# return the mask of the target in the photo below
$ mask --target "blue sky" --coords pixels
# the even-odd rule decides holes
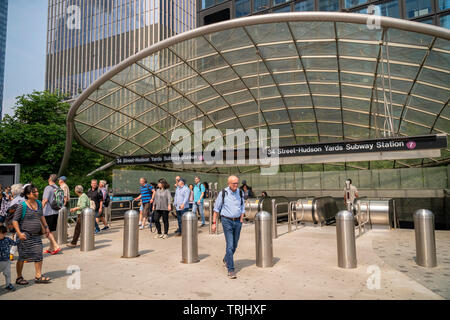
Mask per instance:
[[[5,74],[5,82],[3,102],[3,114],[13,114],[12,109],[15,103],[16,97],[25,93],[30,93],[34,90],[43,90],[45,85],[45,66],[48,0],[9,0],[6,51]]]

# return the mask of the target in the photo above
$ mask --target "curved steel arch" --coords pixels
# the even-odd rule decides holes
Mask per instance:
[[[74,119],[79,108],[90,96],[93,93],[114,76],[139,61],[155,53],[181,42],[225,30],[262,24],[286,22],[337,22],[361,24],[367,24],[368,19],[371,15],[351,13],[333,12],[298,12],[294,13],[284,13],[261,15],[246,17],[222,22],[198,28],[161,41],[139,52],[123,61],[104,74],[93,83],[78,97],[69,110],[67,118],[67,129],[65,150],[59,173],[62,174],[68,164],[72,146],[73,137],[81,144],[90,149],[105,155],[114,157],[115,155],[105,150],[96,147],[92,145],[83,138],[74,127]],[[437,37],[450,41],[450,30],[422,23],[387,17],[379,16],[380,27],[384,30],[391,28],[411,32],[416,32],[434,37],[433,43]],[[375,72],[374,83],[378,80]],[[181,121],[178,117],[174,117],[178,120]],[[407,106],[404,105],[402,110]],[[317,124],[317,116],[315,120]]]

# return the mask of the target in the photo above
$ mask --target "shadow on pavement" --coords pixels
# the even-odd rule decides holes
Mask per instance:
[[[24,279],[30,283],[26,285],[21,285],[15,284],[15,282],[16,278],[11,280],[13,285],[16,289],[15,292],[25,289],[29,287],[37,285],[41,285],[44,290],[46,286],[49,286],[53,283],[43,284],[35,284],[34,282],[34,278],[26,279],[28,278]],[[53,280],[67,276],[71,276],[64,270],[58,270],[56,271],[43,272],[42,274],[43,276],[51,278],[53,282]],[[4,286],[0,286],[0,296],[4,296],[4,298],[7,298],[6,294],[10,293],[11,292],[5,289],[4,290]],[[33,274],[34,272],[34,263],[30,263],[28,264],[33,264]],[[44,267],[42,268],[45,268],[45,260],[44,263]],[[28,265],[27,263],[25,266]]]
[[[205,259],[211,255],[207,254],[199,254],[199,260],[201,260]]]
[[[153,252],[155,250],[143,250],[138,252],[140,256],[145,255],[145,254]]]

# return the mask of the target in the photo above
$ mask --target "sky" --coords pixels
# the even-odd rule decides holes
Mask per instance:
[[[8,11],[5,69],[5,82],[3,102],[3,114],[13,114],[13,108],[15,104],[16,97],[27,93],[31,93],[35,90],[42,91],[45,86],[46,41],[47,35],[48,0],[9,0]]]

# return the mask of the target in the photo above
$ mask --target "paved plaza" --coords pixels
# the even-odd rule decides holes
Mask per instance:
[[[255,236],[253,223],[244,224],[237,252],[235,256],[237,279],[229,279],[222,263],[225,247],[224,234],[210,235],[207,227],[199,229],[199,249],[200,263],[181,264],[181,237],[174,237],[176,222],[172,220],[168,239],[155,239],[148,229],[139,231],[139,258],[122,259],[123,220],[112,221],[111,229],[96,235],[95,250],[88,252],[80,252],[80,247],[63,249],[62,253],[53,256],[44,255],[44,272],[54,280],[51,284],[33,284],[34,265],[25,263],[24,276],[31,283],[26,286],[17,286],[17,291],[10,293],[3,289],[3,276],[1,282],[0,299],[66,299],[104,300],[117,299],[222,299],[228,300],[269,299],[348,299],[352,300],[369,299],[426,299],[437,300],[450,298],[450,231],[436,231],[438,268],[422,268],[415,264],[414,230],[403,229],[392,231],[371,230],[356,239],[358,265],[357,269],[342,269],[337,267],[336,232],[335,226],[317,227],[301,227],[293,232],[287,234],[287,225],[281,225],[278,230],[279,237],[273,241],[275,265],[271,268],[258,268],[255,264]],[[67,283],[74,283],[67,272],[68,266],[80,266],[80,289],[69,289]],[[367,280],[375,275],[380,275],[379,290],[374,281]],[[16,277],[15,260],[12,265],[12,278]],[[69,240],[73,232],[73,228],[69,228]],[[49,245],[46,238],[43,245]]]

